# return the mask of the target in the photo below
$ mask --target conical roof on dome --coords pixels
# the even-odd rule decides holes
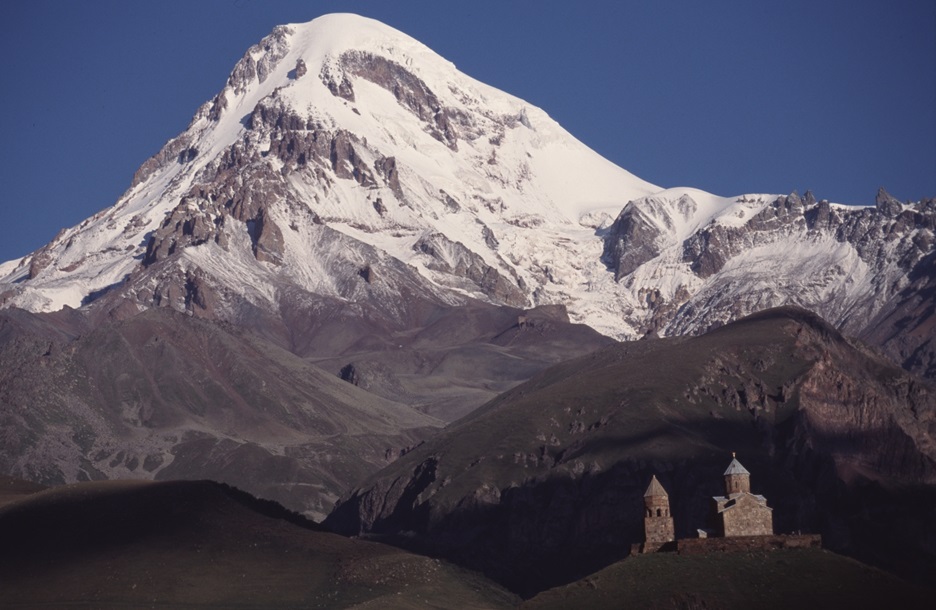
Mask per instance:
[[[724,473],[724,475],[737,475],[741,474],[746,475],[750,475],[749,471],[744,468],[736,458],[733,458],[732,461]]]
[[[643,497],[659,496],[663,496],[668,497],[667,493],[656,477],[657,476],[653,475],[650,483]]]

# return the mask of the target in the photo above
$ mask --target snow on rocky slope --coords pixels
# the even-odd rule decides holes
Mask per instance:
[[[335,266],[376,267],[387,257],[417,271],[424,289],[456,302],[466,295],[518,305],[564,300],[597,270],[575,269],[601,249],[592,224],[610,221],[628,199],[659,190],[591,152],[538,109],[462,75],[450,64],[416,41],[380,23],[351,15],[330,15],[305,24],[280,27],[247,53],[234,69],[223,92],[200,109],[188,129],[140,168],[129,191],[111,208],[62,233],[46,247],[20,261],[4,265],[5,303],[37,311],[80,306],[111,287],[130,283],[160,292],[159,280],[141,272],[167,257],[190,274],[197,268],[228,289],[248,288],[243,296],[255,305],[271,305],[282,283],[293,283],[313,293],[354,299],[355,289]],[[558,285],[547,277],[563,277]]]
[[[115,205],[64,231],[40,251],[0,266],[0,304],[42,312],[88,304],[106,294],[129,298],[139,308],[165,306],[229,320],[254,311],[276,312],[299,295],[370,307],[389,319],[404,320],[415,298],[456,305],[474,299],[522,307],[558,303],[566,305],[572,319],[619,338],[700,331],[761,308],[788,303],[809,307],[850,332],[859,332],[912,282],[908,279],[932,251],[935,203],[900,204],[881,191],[876,206],[850,209],[806,196],[748,195],[725,198],[689,188],[661,189],[610,163],[575,139],[537,107],[473,80],[414,39],[375,21],[344,13],[277,28],[237,62],[223,91],[199,109],[189,127],[139,169],[130,188]]]

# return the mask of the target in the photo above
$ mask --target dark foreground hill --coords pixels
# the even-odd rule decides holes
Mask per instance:
[[[751,608],[785,610],[792,608],[860,609],[901,608],[931,608],[934,591],[911,585],[894,576],[825,550],[817,549],[790,549],[686,556],[670,553],[661,553],[637,556],[614,564],[577,582],[541,593],[520,606],[525,610],[542,610],[576,608],[595,610],[634,608],[665,610]]]
[[[642,541],[642,495],[653,473],[669,491],[677,537],[689,537],[708,524],[712,496],[723,493],[722,474],[734,450],[752,474],[752,490],[768,497],[776,532],[817,532],[830,548],[921,580],[936,572],[936,392],[930,384],[894,366],[846,338],[815,315],[800,309],[780,308],[752,316],[699,337],[625,343],[552,367],[463,418],[347,495],[324,523],[344,533],[382,536],[409,547],[426,549],[484,572],[525,595],[580,578],[625,556],[631,544]]]
[[[480,576],[445,563],[372,542],[352,540],[331,533],[272,502],[258,500],[231,487],[206,481],[174,482],[111,482],[82,483],[24,495],[0,508],[0,606],[7,608],[60,607],[277,608],[503,608],[515,605],[515,597]]]

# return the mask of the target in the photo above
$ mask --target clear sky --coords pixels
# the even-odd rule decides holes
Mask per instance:
[[[664,186],[693,186],[724,196],[753,192],[784,193],[811,189],[817,197],[848,204],[871,204],[880,185],[902,200],[936,197],[936,0],[567,0],[362,1],[212,0],[5,0],[0,8],[0,227],[0,262],[20,257],[48,242],[60,228],[73,225],[113,203],[126,190],[137,167],[186,126],[197,108],[221,89],[234,63],[277,24],[307,21],[329,12],[352,12],[375,18],[420,40],[469,75],[539,106],[587,145],[645,180]]]

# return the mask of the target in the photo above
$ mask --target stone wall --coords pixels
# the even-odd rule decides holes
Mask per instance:
[[[677,552],[681,554],[702,554],[716,552],[737,552],[755,550],[790,549],[795,548],[821,548],[821,536],[816,534],[808,535],[780,535],[758,536],[738,536],[727,538],[699,538],[681,539],[676,542]]]
[[[667,514],[667,516],[654,517],[645,517],[645,542],[643,548],[643,552],[653,552],[659,550],[666,544],[675,540],[673,519]]]
[[[734,500],[734,505],[723,510],[719,515],[721,522],[722,533],[725,537],[746,536],[768,536],[773,534],[772,510],[764,504],[759,503],[752,495],[743,494]]]

